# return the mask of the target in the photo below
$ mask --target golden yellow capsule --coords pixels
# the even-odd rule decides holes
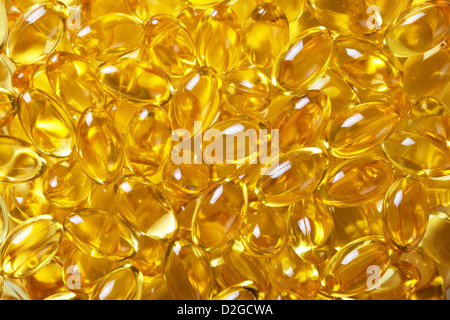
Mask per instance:
[[[154,277],[148,277],[144,276],[143,281],[143,285],[141,297],[141,300],[174,300],[168,290],[166,281],[163,274],[160,274]]]
[[[240,236],[244,245],[250,253],[257,255],[269,256],[274,254],[280,250],[285,241],[286,235],[286,227],[283,218],[275,209],[265,206],[258,202],[254,202],[249,204],[247,212],[242,222],[240,229]]]
[[[151,176],[159,170],[165,161],[169,159],[172,144],[171,139],[172,134],[170,121],[167,113],[160,107],[151,105],[140,108],[132,117],[129,122],[127,134],[125,140],[125,153],[128,165],[135,173],[147,176]]]
[[[404,86],[405,90],[409,95],[411,99],[417,99],[424,96],[432,96],[438,94],[449,82],[450,78],[450,74],[448,71],[450,67],[450,53],[448,49],[439,49],[439,47],[424,54],[408,58],[404,65]]]
[[[411,104],[410,99],[404,88],[400,86],[396,89],[382,92],[380,92],[358,88],[357,91],[358,94],[362,103],[377,102],[381,102],[393,105],[395,107],[395,111],[400,118],[400,119],[404,119],[410,112],[411,108]]]
[[[111,100],[104,108],[113,119],[120,131],[124,137],[126,136],[129,124],[132,118],[139,109],[142,108],[141,104],[131,103],[124,101],[115,100]]]
[[[83,203],[87,199],[92,189],[92,181],[84,172],[79,162],[75,159],[69,159],[67,160],[63,160],[52,165],[46,172],[43,177],[43,193],[50,202],[60,207],[66,207],[71,208]]]
[[[192,7],[193,6],[189,5],[184,9],[177,15],[177,19],[185,26],[189,34],[192,36],[193,40],[195,40],[195,38],[197,27],[201,19],[201,18],[206,10]]]
[[[255,68],[239,68],[228,73],[224,79],[223,84],[224,96],[231,109],[230,111],[240,114],[251,114],[263,111],[269,104],[271,100],[270,95],[272,87],[270,81],[265,74]]]
[[[305,7],[306,1],[288,0],[270,0],[268,1],[277,4],[285,13],[289,22],[293,22],[297,20],[305,10],[309,10]]]
[[[65,292],[63,293],[57,293],[46,298],[43,300],[65,300],[69,301],[84,300],[82,295],[79,295],[75,293],[71,292]]]
[[[201,67],[194,70],[185,77],[182,81],[170,102],[169,111],[169,116],[174,130],[179,129],[187,129],[193,137],[194,130],[194,121],[201,121],[202,125],[202,130],[206,130],[213,122],[217,116],[220,107],[222,82],[214,69],[207,67]]]
[[[334,249],[339,250],[350,242],[372,234],[371,225],[369,221],[367,209],[362,206],[356,206],[354,207],[329,207],[333,218],[335,228],[334,229]]]
[[[0,28],[0,49],[1,51],[6,44],[8,36],[8,17],[6,8],[4,3],[2,3],[0,7],[0,19],[1,23]]]
[[[112,3],[110,0],[81,0],[81,13],[86,19],[90,19],[103,16],[110,13],[120,13],[128,15],[132,15],[125,1],[120,1]]]
[[[377,5],[382,18],[382,22],[381,27],[383,29],[388,26],[390,26],[399,15],[405,10],[411,6],[413,0],[389,1],[391,0],[374,0],[375,5]],[[370,11],[373,13],[373,10]],[[375,8],[370,8],[373,9]]]
[[[324,26],[339,33],[344,35],[348,34],[365,35],[376,33],[380,27],[382,22],[382,18],[378,7],[376,6],[375,1],[369,0],[364,0],[356,1],[346,0],[338,2],[333,0],[307,0],[308,6],[315,18]]]
[[[83,169],[88,176],[99,183],[107,184],[117,179],[121,172],[124,161],[124,149],[122,136],[114,122],[107,112],[102,109],[93,107],[88,109],[81,115],[77,129],[77,139],[76,143],[78,158]]]
[[[439,276],[439,271],[437,267],[435,262],[426,255],[420,247],[419,247],[414,250],[406,253],[402,253],[398,258],[398,262],[406,262],[412,265],[418,269],[420,274],[420,282],[416,288],[416,292],[422,289],[426,289],[430,286],[437,276]]]
[[[202,17],[196,32],[196,41],[198,57],[200,64],[204,66],[208,66],[214,68],[217,72],[221,73],[229,71],[235,67],[241,57],[242,49],[242,30],[237,16],[230,7],[223,5],[218,5],[207,10]]]
[[[325,154],[319,148],[305,148],[293,150],[280,156],[277,165],[273,164],[265,165],[262,174],[258,180],[256,187],[256,194],[262,203],[268,206],[276,207],[285,206],[293,203],[306,196],[314,191],[324,175],[328,162]]]
[[[16,226],[8,235],[4,240],[1,249],[0,261],[3,275],[9,278],[21,278],[37,272],[50,262],[58,249],[62,236],[62,226],[52,217],[45,214],[29,219]]]
[[[322,279],[322,285],[332,297],[348,297],[363,292],[371,284],[368,278],[375,271],[381,278],[389,268],[392,255],[392,251],[388,246],[382,237],[374,236],[367,236],[351,242],[346,245],[329,260]]]
[[[15,279],[7,280],[9,279],[4,279],[3,286],[3,293],[1,297],[0,296],[0,300],[30,300],[30,299],[27,294],[24,290],[21,281],[13,280]]]
[[[62,277],[67,288],[71,291],[77,293],[84,293],[91,292],[96,284],[107,274],[118,266],[119,263],[104,259],[94,258],[84,253],[77,249],[74,249],[71,253],[65,260],[62,271]]]
[[[226,289],[220,292],[211,299],[213,300],[258,300],[259,294],[258,288],[254,285],[252,281],[244,281],[244,282],[237,284]]]
[[[42,300],[54,294],[60,293],[67,292],[67,289],[64,284],[62,277],[62,270],[61,266],[56,263],[52,261],[40,270],[37,272],[22,279],[22,281],[24,288],[31,300]]]
[[[246,213],[248,202],[246,186],[243,182],[235,178],[222,179],[209,187],[204,193],[197,205],[194,214],[192,222],[192,238],[194,242],[204,248],[209,249],[221,247],[233,237],[237,233]]]
[[[343,37],[336,40],[336,46],[335,53],[333,57],[333,64],[341,73],[348,82],[358,87],[379,92],[383,92],[395,89],[401,85],[403,78],[402,68],[399,60],[387,50],[367,40]]]
[[[137,254],[132,257],[129,261],[134,266],[146,276],[156,276],[163,273],[164,266],[164,262],[168,247],[169,247],[169,243],[158,240],[153,239],[144,235],[139,235],[139,245]]]
[[[389,28],[386,33],[384,41],[392,53],[399,57],[407,57],[422,54],[432,49],[440,44],[448,34],[448,30],[450,26],[450,20],[448,15],[449,3],[424,3],[410,8],[402,13]]]
[[[40,65],[33,64],[29,64],[31,65],[26,65],[18,66],[14,72],[13,73],[11,79],[11,83],[16,93],[18,94],[28,88],[31,84],[32,79],[35,72],[39,66]]]
[[[85,59],[71,53],[58,51],[50,55],[47,61],[46,69],[48,80],[57,96],[75,111],[82,112],[87,108],[91,106],[103,106],[106,100],[106,95],[101,89],[97,82],[95,74],[95,70]]]
[[[411,251],[419,244],[425,232],[428,220],[429,214],[426,191],[419,179],[409,176],[407,176],[396,181],[390,188],[387,193],[384,203],[384,227],[386,235],[386,239],[398,250],[403,251]]]
[[[277,4],[266,2],[255,7],[246,20],[243,30],[243,47],[250,62],[254,65],[261,68],[268,68],[272,66],[279,53],[289,41],[289,24],[285,14],[281,8]]]
[[[205,255],[200,248],[186,240],[181,239],[173,242],[168,251],[165,263],[164,274],[166,280],[166,284],[169,292],[175,300],[209,300],[215,291],[213,281],[213,276],[212,269]]]
[[[274,128],[279,130],[279,138],[280,150],[285,152],[302,147],[311,145],[324,131],[327,125],[331,111],[330,101],[327,95],[317,90],[309,90],[306,93],[293,97],[285,107],[281,109],[278,116],[274,122]]]
[[[173,208],[168,198],[152,183],[143,177],[136,175],[126,175],[117,180],[115,184],[114,191],[116,204],[121,215],[130,225],[140,232],[152,238],[159,240],[167,240],[173,238],[179,229]]]
[[[212,6],[226,4],[232,1],[230,0],[188,0],[190,1],[185,0],[183,1],[189,2],[192,6],[196,8],[203,9],[209,8]]]
[[[171,16],[158,14],[153,16],[147,23],[145,29],[145,40],[141,49],[141,59],[150,61],[163,70],[171,77],[180,77],[185,75],[194,69],[196,62],[196,50],[194,42],[191,36],[185,28],[181,25],[177,19]]]
[[[17,107],[16,100],[14,96],[9,90],[2,88],[0,88],[0,128],[5,126],[9,124],[10,122],[14,117],[17,111]]]
[[[112,183],[106,185],[94,184],[91,192],[86,202],[86,206],[91,209],[95,209],[108,212],[110,214],[120,216],[116,206],[114,198],[114,184]]]
[[[280,52],[275,62],[272,72],[272,82],[281,89],[287,93],[304,91],[324,75],[332,58],[334,42],[330,32],[326,29],[322,27],[316,27],[304,31],[291,40]]]
[[[245,23],[247,18],[258,4],[260,4],[260,0],[248,0],[244,1],[229,1],[228,6],[235,12],[239,19],[241,26],[244,26]]]
[[[66,8],[64,4],[60,3],[51,3],[49,2],[34,6],[25,12],[18,18],[9,34],[6,48],[7,56],[17,64],[32,64],[46,58],[58,45],[63,38],[65,25],[65,12]]]
[[[56,100],[59,101],[59,99],[55,93],[48,79],[46,70],[46,66],[42,63],[35,71],[32,77],[31,84],[29,88],[36,89],[37,89],[52,97]],[[66,110],[67,112],[71,110]]]
[[[75,144],[75,128],[70,117],[59,103],[51,97],[39,90],[33,89],[28,89],[22,92],[18,98],[18,115],[25,131],[32,143],[41,151],[51,156],[61,158],[66,157],[70,155]]]
[[[421,244],[423,251],[436,262],[446,267],[450,267],[450,254],[448,250],[448,245],[450,241],[450,219],[448,207],[441,207],[430,212],[429,220],[425,234]]]
[[[429,177],[438,177],[446,175],[450,173],[450,148],[447,144],[446,140],[439,136],[424,130],[410,128],[408,129],[400,129],[395,132],[383,142],[383,148],[391,162],[400,169],[410,174]]]
[[[28,219],[44,213],[50,213],[52,209],[51,205],[44,195],[43,188],[43,180],[41,177],[31,181],[12,184],[8,189],[11,202],[10,205],[9,215],[12,220],[19,223]]]
[[[448,108],[442,101],[435,97],[431,96],[426,96],[417,100],[412,106],[411,111],[411,115],[415,117],[428,117],[445,115],[450,113]]]
[[[185,6],[184,0],[171,0],[163,1],[145,0],[141,1],[137,0],[125,0],[125,2],[131,12],[142,21],[147,21],[153,16],[157,14],[164,14],[176,16]]]
[[[339,114],[337,116],[331,124],[328,130],[328,135],[327,139],[331,152],[334,156],[346,158],[360,155],[380,145],[397,127],[399,120],[393,105],[380,102],[373,102],[361,104]]]
[[[1,244],[7,234],[9,229],[8,208],[3,195],[0,194],[0,242]],[[1,296],[1,289],[0,291],[0,298]]]
[[[112,61],[133,51],[138,49],[143,40],[144,34],[144,29],[140,20],[132,16],[119,13],[109,13],[90,20],[81,26],[72,36],[72,47],[74,52],[80,56],[102,61]]]
[[[116,216],[103,211],[91,209],[85,209],[73,213],[66,216],[63,224],[65,233],[69,240],[80,250],[84,253],[96,258],[107,259],[113,261],[118,261],[130,258],[136,253],[138,245],[137,237],[134,231],[123,221]]]
[[[20,183],[36,179],[43,174],[47,166],[46,161],[40,151],[36,150],[31,144],[21,139],[10,136],[0,135],[0,182]]]
[[[39,0],[9,0],[10,4],[20,11],[23,12],[27,11],[28,9],[34,5],[40,3],[45,2],[47,1]],[[68,6],[76,4],[79,0],[57,0],[67,6]],[[51,0],[51,2],[55,2],[57,1]]]
[[[317,196],[309,196],[300,200],[289,207],[289,214],[287,222],[287,230],[289,243],[297,254],[302,258],[313,263],[320,263],[326,260],[330,254],[334,246],[334,232],[335,226],[333,218],[329,210]]]
[[[271,274],[283,288],[296,296],[306,300],[314,300],[318,293],[320,286],[320,281],[319,272],[314,264],[301,259],[290,246],[284,246],[275,256],[270,258],[270,266],[269,266]]]
[[[340,163],[330,170],[319,187],[319,194],[327,205],[341,205],[352,206],[364,204],[377,199],[383,195],[391,185],[394,177],[394,173],[392,165],[382,158],[373,156],[374,157],[362,157]]]
[[[141,272],[131,265],[125,265],[114,270],[107,274],[95,287],[89,297],[89,300],[139,300],[141,296],[143,277]]]

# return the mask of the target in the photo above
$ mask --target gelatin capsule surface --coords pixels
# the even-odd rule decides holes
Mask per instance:
[[[62,270],[60,265],[53,261],[49,263],[37,272],[22,279],[25,291],[29,294],[30,299],[35,300],[42,300],[54,294],[65,292],[67,292],[67,289],[64,284],[62,277]]]
[[[258,300],[258,296],[259,296],[257,287],[250,281],[248,281],[232,286],[220,292],[211,299],[213,300]]]
[[[368,211],[364,206],[344,207],[328,207],[332,214],[335,228],[334,229],[334,249],[339,250],[347,244],[358,239],[372,234],[371,225],[369,222]]]
[[[143,285],[141,297],[141,300],[171,300],[173,299],[167,288],[167,283],[162,273],[160,275],[153,277],[148,277],[144,276],[143,281]]]
[[[449,267],[450,265],[450,253],[448,249],[448,246],[450,234],[449,232],[450,228],[450,219],[448,213],[448,207],[434,209],[430,214],[426,232],[421,244],[421,246],[425,253],[436,262],[444,266]]]
[[[130,259],[130,263],[143,273],[144,276],[157,276],[162,274],[164,270],[164,263],[168,247],[169,247],[170,243],[157,240],[151,238],[141,234],[139,237],[139,245],[137,254]]]
[[[16,100],[14,96],[9,90],[2,88],[0,88],[0,128],[3,127],[9,123],[14,117],[17,111],[17,109]]]
[[[141,1],[131,0],[125,0],[125,2],[131,12],[142,21],[146,21],[150,19],[153,15],[158,14],[177,15],[185,6],[184,0],[167,0],[163,1],[145,0]]]

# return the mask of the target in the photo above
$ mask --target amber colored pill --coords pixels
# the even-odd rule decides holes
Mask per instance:
[[[227,288],[216,295],[211,300],[258,300],[259,293],[257,287],[250,281],[246,281]]]
[[[415,117],[426,117],[439,116],[447,114],[450,112],[448,108],[442,101],[435,97],[431,96],[426,96],[417,100],[412,106],[411,110],[411,114]]]
[[[35,300],[42,300],[54,294],[61,293],[66,293],[67,289],[64,284],[62,277],[62,269],[60,265],[53,261],[52,261],[37,272],[22,279],[25,291],[29,294],[30,299]]]
[[[17,111],[16,99],[15,98],[13,94],[8,90],[4,88],[0,88],[0,128],[3,127],[9,123],[14,117]]]
[[[11,83],[16,93],[19,93],[28,88],[31,84],[32,78],[34,74],[38,67],[38,65],[36,64],[29,64],[31,65],[27,65],[17,66],[11,77]]]
[[[448,250],[448,244],[450,240],[450,220],[447,206],[433,210],[430,214],[426,232],[421,244],[421,246],[425,253],[436,262],[446,267],[450,267],[450,254]]]

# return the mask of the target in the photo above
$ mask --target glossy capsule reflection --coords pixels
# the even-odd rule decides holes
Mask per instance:
[[[429,220],[425,234],[421,244],[423,251],[436,262],[444,266],[450,267],[450,254],[448,250],[448,245],[450,241],[450,220],[447,206],[442,208],[438,208],[430,212]]]
[[[67,292],[67,289],[64,284],[62,277],[62,267],[57,263],[53,261],[49,263],[37,272],[22,279],[24,288],[27,293],[32,300],[42,300],[54,294],[60,293]]]
[[[0,88],[0,128],[3,127],[9,123],[14,117],[17,111],[17,107],[16,100],[14,96],[9,90],[2,88]]]
[[[164,261],[166,256],[167,250],[170,244],[169,242],[165,242],[151,238],[141,234],[139,237],[139,243],[138,250],[137,254],[130,259],[130,263],[134,266],[146,276],[157,276],[163,273],[164,267]]]
[[[366,206],[342,207],[328,206],[328,208],[332,214],[334,225],[334,249],[339,250],[347,244],[358,239],[372,234],[372,227],[369,221],[369,212]],[[381,234],[383,234],[383,230],[381,230]]]
[[[130,265],[125,265],[114,270],[107,274],[95,287],[89,297],[89,300],[139,300],[142,292],[142,288],[143,276],[136,268]]]
[[[220,292],[211,299],[213,300],[258,300],[259,293],[257,287],[250,281],[246,281],[239,284],[230,287]]]
[[[275,62],[272,72],[272,82],[283,91],[290,92],[298,92],[304,90],[318,80],[325,72],[330,62],[333,52],[333,39],[330,32],[322,27],[315,27],[302,32],[289,42],[282,50],[279,54]]]

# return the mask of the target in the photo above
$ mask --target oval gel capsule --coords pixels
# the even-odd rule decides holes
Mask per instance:
[[[139,300],[141,296],[143,277],[141,272],[131,265],[125,265],[114,270],[107,274],[95,287],[89,297],[89,300]]]

